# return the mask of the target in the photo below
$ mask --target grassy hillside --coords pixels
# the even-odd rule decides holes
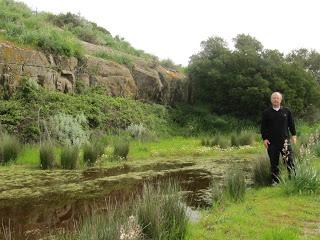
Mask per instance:
[[[89,21],[78,15],[69,13],[56,15],[44,12],[34,12],[23,3],[17,2],[10,0],[0,0],[0,38],[4,40],[9,40],[25,46],[34,47],[46,52],[68,56],[75,56],[79,58],[86,53],[79,41],[84,41],[98,45],[107,46],[115,50],[134,56],[140,57],[146,59],[152,59],[157,60],[157,57],[146,53],[131,46],[129,42],[118,36],[112,36],[110,32],[94,23]]]

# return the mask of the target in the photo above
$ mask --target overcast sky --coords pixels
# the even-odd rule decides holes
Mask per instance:
[[[239,33],[249,34],[257,38],[265,48],[276,49],[286,53],[290,50],[303,47],[320,51],[319,11],[320,0],[199,0],[134,0],[44,0],[22,0],[34,10],[47,11],[54,13],[66,12],[79,13],[87,19],[94,22],[110,31],[113,36],[119,35],[131,43],[134,47],[158,56],[160,59],[169,58],[178,64],[187,65],[191,55],[197,53],[200,49],[200,42],[214,35],[222,37],[232,46],[232,39]]]

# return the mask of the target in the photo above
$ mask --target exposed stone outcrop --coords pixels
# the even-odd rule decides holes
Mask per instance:
[[[93,87],[98,85],[103,86],[106,90],[106,94],[112,96],[124,96],[135,97],[137,93],[137,89],[136,85],[128,68],[124,66],[114,62],[93,57],[88,56],[85,61],[86,61],[85,66],[82,71],[78,78],[83,80],[87,86]]]
[[[55,56],[31,49],[17,47],[13,44],[8,42],[0,42],[0,87],[2,94],[9,97],[20,84],[23,77],[27,77],[35,80],[40,85],[51,90],[56,90],[67,93],[75,91],[76,81],[82,81],[86,87],[103,86],[107,95],[114,96],[123,96],[171,105],[177,102],[186,101],[187,97],[187,78],[181,73],[166,69],[154,62],[146,60],[142,58],[131,56],[133,63],[130,67],[116,63],[116,62],[90,56],[97,51],[116,51],[107,47],[97,46],[87,43],[83,44],[88,54],[80,61],[73,57]]]

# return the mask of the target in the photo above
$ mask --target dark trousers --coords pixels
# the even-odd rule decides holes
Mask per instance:
[[[270,159],[271,167],[272,181],[275,182],[279,182],[279,157],[281,152],[282,158],[283,158],[287,156],[287,159],[284,159],[284,163],[286,164],[289,176],[289,178],[291,177],[292,173],[295,173],[292,149],[291,145],[289,144],[287,148],[287,152],[283,151],[283,146],[279,144],[273,144],[271,143],[268,147],[268,154]]]

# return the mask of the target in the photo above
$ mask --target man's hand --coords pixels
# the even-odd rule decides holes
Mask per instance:
[[[263,142],[266,149],[268,149],[268,146],[270,143],[268,139],[265,139]]]
[[[297,140],[297,137],[295,135],[291,137],[291,140],[293,144],[296,144]]]

